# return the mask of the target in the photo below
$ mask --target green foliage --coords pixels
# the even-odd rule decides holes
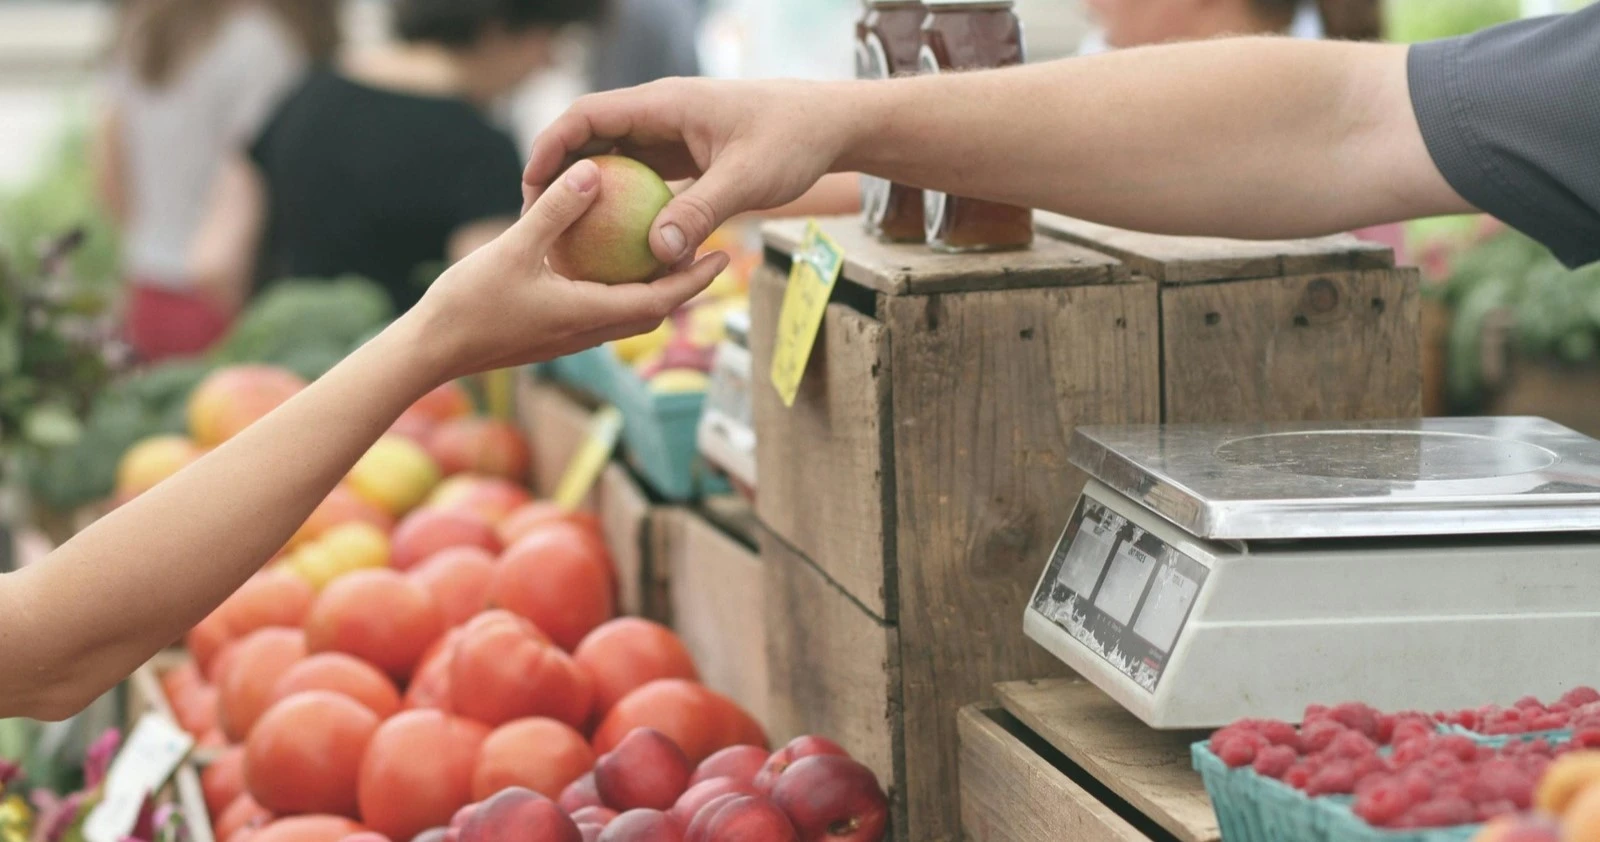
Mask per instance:
[[[71,124],[43,162],[36,176],[15,193],[0,197],[0,254],[10,255],[15,273],[29,277],[40,273],[37,256],[41,245],[65,231],[82,230],[85,240],[72,256],[68,268],[71,275],[104,295],[114,288],[118,280],[118,245],[114,225],[98,205],[89,157],[90,137],[85,119]]]
[[[243,312],[231,331],[215,351],[204,359],[169,362],[145,369],[111,384],[98,394],[84,422],[82,434],[70,445],[34,452],[26,463],[34,499],[54,509],[64,511],[108,497],[114,489],[116,468],[122,454],[136,442],[156,434],[185,432],[187,396],[205,376],[220,365],[263,363],[283,366],[310,380],[318,378],[392,319],[392,304],[379,286],[360,278],[345,278],[333,281],[299,280],[276,283]]]
[[[1451,275],[1441,292],[1453,315],[1448,341],[1448,393],[1454,409],[1468,412],[1480,404],[1484,396],[1483,343],[1489,321],[1501,313],[1509,316],[1514,350],[1525,357],[1566,365],[1591,365],[1600,360],[1600,264],[1573,271],[1565,269],[1546,249],[1523,235],[1508,230],[1469,249],[1456,258]]]
[[[1387,36],[1390,40],[1405,43],[1413,43],[1472,33],[1491,26],[1517,19],[1520,15],[1520,0],[1391,0],[1384,4]]]

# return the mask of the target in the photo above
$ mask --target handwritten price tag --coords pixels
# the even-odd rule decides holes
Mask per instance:
[[[605,406],[597,412],[591,423],[587,438],[574,455],[556,490],[553,501],[567,511],[575,511],[588,495],[617,445],[623,422],[621,412],[612,406]]]
[[[813,222],[808,224],[805,240],[794,257],[777,329],[771,379],[786,407],[793,406],[832,292],[843,265],[842,249]]]
[[[141,719],[112,763],[105,782],[103,799],[93,810],[85,823],[84,836],[88,842],[119,842],[133,830],[146,796],[159,790],[194,746],[193,739],[164,716],[150,713]]]

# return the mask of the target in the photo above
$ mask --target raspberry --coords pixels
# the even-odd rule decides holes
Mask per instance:
[[[1328,747],[1334,740],[1338,736],[1347,730],[1342,724],[1328,719],[1320,719],[1310,723],[1303,728],[1300,734],[1302,749],[1308,753],[1318,752]]]
[[[1532,696],[1524,696],[1513,703],[1513,708],[1535,710],[1540,711],[1544,711],[1544,705],[1540,700]]]
[[[1353,763],[1343,760],[1333,760],[1312,775],[1305,788],[1306,793],[1313,796],[1322,795],[1349,794],[1354,791],[1356,780],[1356,771]]]
[[[1224,742],[1218,755],[1221,760],[1231,768],[1238,768],[1252,764],[1258,750],[1267,747],[1268,744],[1264,737],[1254,733],[1242,733],[1234,736]]]
[[[1476,759],[1478,754],[1478,745],[1468,737],[1457,735],[1439,738],[1434,745],[1434,755],[1446,754],[1462,762],[1470,762]]]
[[[1392,768],[1386,760],[1377,754],[1373,754],[1353,761],[1358,782],[1366,778],[1391,772]]]
[[[1208,748],[1220,757],[1222,746],[1237,736],[1245,732],[1235,724],[1227,726],[1214,732],[1208,743]]]
[[[1355,731],[1347,731],[1336,736],[1325,751],[1332,756],[1351,760],[1356,760],[1376,754],[1378,746],[1362,734]]]
[[[1308,785],[1313,774],[1313,767],[1305,761],[1299,761],[1284,774],[1282,781],[1293,788],[1304,791]]]
[[[1286,746],[1292,748],[1298,755],[1302,746],[1299,732],[1289,723],[1268,720],[1261,723],[1259,731],[1271,743],[1276,746]]]
[[[1335,706],[1330,712],[1331,718],[1351,729],[1360,732],[1370,738],[1376,739],[1379,728],[1379,712],[1364,704],[1356,702],[1347,702]]]
[[[1404,816],[1412,822],[1411,827],[1450,827],[1474,823],[1476,816],[1476,810],[1472,804],[1463,797],[1447,795],[1435,798],[1413,807]]]
[[[1399,781],[1385,781],[1362,792],[1357,798],[1352,808],[1355,814],[1373,826],[1380,827],[1390,826],[1410,809],[1415,804],[1410,794]]]
[[[1534,786],[1534,782],[1513,759],[1493,759],[1480,764],[1473,779],[1466,788],[1466,795],[1472,800],[1480,804],[1497,801],[1508,801],[1520,810],[1530,807]]]
[[[1562,713],[1545,713],[1531,719],[1528,724],[1530,731],[1546,731],[1562,729],[1567,725],[1569,717]]]
[[[1440,721],[1470,730],[1476,730],[1481,724],[1480,714],[1476,711],[1462,711],[1444,716]]]
[[[1600,692],[1591,687],[1581,686],[1569,691],[1561,697],[1560,701],[1574,707],[1579,707],[1593,703],[1600,702]]]
[[[1294,764],[1298,758],[1297,752],[1293,748],[1283,745],[1271,745],[1258,751],[1253,764],[1253,768],[1256,773],[1270,778],[1281,780]]]
[[[1329,710],[1327,706],[1318,704],[1311,704],[1306,707],[1302,719],[1302,724],[1307,724],[1315,720],[1325,718]]]
[[[1412,719],[1403,719],[1395,723],[1387,744],[1396,746],[1413,739],[1428,739],[1436,733],[1434,726],[1429,722]]]
[[[1427,756],[1432,747],[1432,738],[1428,736],[1418,736],[1420,737],[1409,738],[1396,744],[1391,758],[1397,763],[1404,765],[1416,762]]]
[[[1475,820],[1480,823],[1485,823],[1501,816],[1518,812],[1518,808],[1509,801],[1500,800],[1477,804]]]
[[[1591,749],[1600,748],[1600,728],[1586,728],[1586,729],[1575,732],[1572,738],[1571,745],[1578,748],[1585,749]]]
[[[1418,803],[1430,799],[1434,793],[1434,786],[1430,777],[1426,774],[1418,770],[1409,770],[1399,775],[1399,781],[1411,802]]]

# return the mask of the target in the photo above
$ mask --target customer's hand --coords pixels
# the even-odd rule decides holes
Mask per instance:
[[[651,232],[651,248],[661,260],[673,261],[692,254],[718,226],[739,213],[774,208],[799,198],[844,156],[853,122],[841,113],[841,85],[815,82],[736,82],[699,79],[668,79],[631,89],[583,97],[537,138],[523,181],[528,202],[538,199],[566,165],[581,157],[614,152],[641,160],[669,180],[696,178],[658,217]]]
[[[562,277],[548,267],[545,256],[553,242],[592,205],[598,195],[599,173],[595,163],[580,160],[549,186],[511,229],[445,271],[406,319],[412,320],[419,340],[430,344],[438,378],[451,378],[488,370],[545,361],[612,340],[653,330],[674,310],[705,288],[728,264],[729,256],[717,252],[691,264],[680,260],[668,275],[651,283],[610,286]]]

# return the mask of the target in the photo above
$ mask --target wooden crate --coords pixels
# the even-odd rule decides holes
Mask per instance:
[[[212,827],[201,784],[200,773],[216,756],[216,750],[196,748],[180,765],[160,797],[171,801],[177,805],[188,828],[190,842],[214,842]],[[157,654],[130,677],[126,714],[126,734],[146,714],[162,715],[175,723],[176,719],[161,685],[161,676],[166,672],[187,662],[191,658],[184,650],[167,650]]]
[[[1124,842],[1128,840],[1220,842],[1220,830],[1200,777],[1191,767],[1188,747],[1200,734],[1156,731],[1145,726],[1092,685],[1074,678],[1045,681],[1008,683],[995,687],[1002,707],[972,705],[959,713],[962,826],[970,842],[1039,842],[1068,838],[1085,842]]]
[[[651,559],[663,579],[672,583],[663,619],[672,626],[692,653],[703,684],[733,699],[765,725],[771,722],[764,615],[764,567],[752,534],[733,532],[699,512],[681,508],[662,508],[654,520]]]
[[[1393,268],[1390,252],[1342,237],[1308,243],[1248,244],[1140,236],[1047,216],[1036,248],[1014,254],[939,256],[922,247],[883,245],[863,235],[853,218],[821,222],[845,250],[845,266],[793,407],[785,408],[767,379],[791,253],[803,237],[803,223],[777,222],[766,227],[767,259],[752,281],[752,347],[760,519],[777,540],[762,547],[768,566],[767,616],[775,719],[781,730],[874,738],[870,753],[888,752],[898,794],[899,838],[933,842],[956,839],[958,829],[956,712],[988,698],[994,682],[1065,674],[1064,666],[1022,636],[1021,617],[1028,596],[1085,479],[1066,460],[1071,429],[1086,424],[1416,416],[1419,410],[1417,319],[1419,300],[1416,273]]]

